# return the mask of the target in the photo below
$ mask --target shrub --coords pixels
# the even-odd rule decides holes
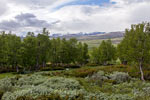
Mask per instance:
[[[15,100],[35,100],[33,98],[28,96],[29,97],[25,96],[20,96],[22,97],[19,97]],[[43,99],[38,99],[41,100]]]
[[[50,94],[52,95],[44,96],[40,96],[35,99],[36,100],[65,100],[58,94]]]
[[[90,79],[95,80],[101,80],[101,81],[109,79],[107,77],[107,75],[106,77],[104,71],[98,71],[98,72],[93,74],[90,78]]]
[[[87,68],[83,68],[79,69],[73,70],[69,73],[68,72],[66,73],[70,75],[68,76],[81,77],[85,77],[90,76],[97,72],[98,70],[97,69]]]
[[[64,89],[68,90],[68,89],[72,90],[77,89],[82,89],[82,88],[78,81],[77,81],[73,79],[66,78],[60,77],[54,77],[52,78],[51,78],[43,83],[42,85],[48,87],[48,88],[57,89],[62,89],[60,90]]]
[[[15,85],[15,87],[17,90],[13,92],[8,92],[4,93],[3,98],[2,96],[2,100],[16,100],[18,98],[28,97],[32,97],[33,99],[38,98],[36,97],[43,95],[47,95],[45,96],[52,94],[52,93],[56,94],[56,93],[60,94],[61,97],[66,97],[64,96],[69,95],[69,97],[74,97],[78,95],[79,94],[84,92],[84,90],[80,84],[79,83],[79,82],[73,79],[66,78],[60,77],[55,77],[49,78],[42,76],[38,76],[34,75],[28,76],[27,75],[25,76],[20,78]]]
[[[83,78],[77,78],[78,82],[79,80],[80,85],[82,85],[87,92],[93,92],[91,93],[99,92],[99,86],[97,86],[90,83],[92,82],[87,79]]]
[[[140,100],[139,98],[141,98],[141,100],[145,100],[149,100],[150,98],[150,87],[146,87],[142,88],[142,90],[136,89],[133,91],[134,95],[136,99],[136,100]]]
[[[16,83],[16,85],[21,87],[25,85],[31,85],[36,86],[43,83],[44,82],[49,78],[45,77],[41,76],[43,75],[32,74],[34,75],[26,75],[23,77],[19,78],[19,79]]]
[[[129,77],[128,73],[120,72],[115,72],[111,74],[110,73],[110,77],[109,75],[110,79],[114,80],[118,83],[126,82],[130,80],[130,75]]]
[[[13,87],[15,79],[13,78],[5,78],[1,80],[0,81],[0,90],[4,92],[11,91],[13,90]],[[13,80],[14,80],[14,81],[13,82]]]
[[[28,96],[29,97],[25,96],[22,96],[17,98],[16,100],[84,100],[84,96],[81,94],[78,95],[74,97],[70,97],[69,99],[69,96],[62,97],[58,94],[52,94],[45,96],[45,95],[37,97],[38,98],[33,99],[32,97]]]
[[[1,100],[2,97],[4,93],[3,91],[0,91],[0,100]]]
[[[106,77],[104,71],[98,71],[98,72],[93,74],[92,76],[88,77],[88,80],[94,83],[96,84],[94,85],[102,86],[104,80],[108,80],[107,75]]]
[[[2,97],[2,100],[149,100],[150,88],[150,83],[140,81],[139,79],[131,78],[130,77],[127,73],[121,72],[108,73],[104,71],[99,71],[98,72],[99,68],[81,68],[81,69],[65,71],[42,72],[26,75],[18,75],[15,77],[11,78],[7,78],[0,80],[0,87],[2,92],[0,92],[0,96]],[[83,73],[82,71],[87,71],[85,76],[81,78],[82,74],[81,76],[76,78],[54,77],[46,77],[49,76],[64,76],[66,72],[69,72],[69,75],[75,76],[75,73],[72,72],[78,71],[77,70],[82,72]],[[120,83],[118,84],[113,84],[115,83]],[[89,69],[90,71],[87,70]],[[142,99],[137,99],[140,98]]]
[[[15,100],[20,97],[32,97],[34,99],[38,97],[39,96],[43,96],[41,95],[47,96],[51,94],[58,94],[63,98],[67,96],[68,94],[69,98],[75,97],[79,95],[81,92],[81,94],[85,92],[81,90],[74,90],[76,89],[72,90],[64,90],[58,89],[60,90],[56,89],[53,89],[42,86],[37,86],[29,89],[27,89],[16,91],[12,93],[8,92],[3,95],[2,100]]]

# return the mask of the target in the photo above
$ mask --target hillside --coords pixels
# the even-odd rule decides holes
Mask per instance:
[[[124,36],[124,32],[108,32],[110,33],[100,32],[86,33],[84,33],[80,32],[82,33],[68,34],[63,35],[61,34],[54,34],[51,36],[49,37],[52,38],[58,38],[56,37],[70,39],[71,38],[75,38],[79,40],[79,41],[86,40],[92,40],[105,39],[120,38]]]
[[[112,39],[111,40],[114,45],[117,45],[119,42],[120,44],[120,42],[123,38],[124,37],[124,33],[122,32],[111,32],[109,33],[101,34],[89,36],[83,36],[78,38],[78,40],[84,43],[87,43],[89,47],[90,50],[92,47],[98,47],[102,40]]]
[[[67,40],[71,38],[75,38],[80,41],[84,43],[87,43],[88,44],[90,49],[93,47],[97,47],[100,43],[103,39],[104,40],[111,39],[113,44],[115,45],[119,43],[120,43],[120,42],[124,36],[124,32],[111,32],[107,33],[103,32],[95,32],[91,33],[83,33],[69,34],[64,35],[58,34],[54,34],[49,38],[56,38],[58,37],[62,39],[62,38],[66,38]]]
[[[81,41],[86,40],[95,40],[104,39],[108,39],[121,38],[125,35],[124,34],[123,32],[109,32],[111,33],[100,34],[88,36],[83,36],[76,38]]]

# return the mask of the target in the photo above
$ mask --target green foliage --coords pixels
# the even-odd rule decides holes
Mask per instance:
[[[133,62],[133,61],[138,62],[143,58],[145,63],[146,62],[147,62],[150,56],[149,52],[150,48],[150,37],[149,33],[150,35],[149,28],[149,23],[141,23],[143,24],[133,25],[132,24],[131,29],[126,29],[125,36],[121,43],[118,46],[118,55],[122,61],[125,60]]]
[[[88,63],[89,59],[88,50],[88,45],[84,43],[84,44],[77,41],[77,39],[73,38],[69,39],[69,40],[57,38],[58,39],[50,39],[49,36],[49,31],[46,30],[46,28],[44,28],[42,34],[38,34],[36,37],[33,32],[28,32],[28,33],[26,37],[22,39],[19,37],[10,33],[8,34],[4,32],[3,31],[1,35],[0,33],[0,66],[1,72],[8,72],[4,69],[7,69],[9,71],[8,69],[15,69],[18,73],[20,69],[22,71],[30,70],[28,71],[35,70],[33,71],[40,69],[40,67],[46,67],[47,63],[58,66],[59,65],[61,64],[62,65],[68,64],[81,65]]]
[[[29,35],[25,38],[24,38],[23,42],[22,46],[23,45],[21,49],[22,49],[22,54],[21,52],[22,56],[22,62],[23,66],[27,67],[31,66],[29,67],[34,66],[35,66],[36,62],[36,56],[37,48],[36,50],[37,40],[35,36],[33,36],[34,34],[30,35]]]
[[[47,28],[44,28],[42,34],[38,34],[37,39],[37,53],[36,57],[37,61],[36,65],[38,68],[40,64],[41,65],[44,67],[46,66],[46,62],[50,61],[49,60],[50,53],[49,55],[49,53],[51,45],[49,38],[48,34],[49,36],[49,32],[45,29]]]
[[[92,63],[99,64],[99,60],[100,56],[99,53],[99,49],[95,47],[93,47],[92,51],[90,53],[90,59]]]
[[[105,65],[109,64],[109,62],[116,59],[116,49],[112,44],[111,40],[106,40],[108,41],[102,41],[102,42],[99,47],[100,48],[93,48],[92,52],[91,53],[91,61],[94,63]]]
[[[111,40],[106,40],[108,41],[102,41],[101,45],[99,47],[100,59],[100,63],[106,65],[108,61],[111,61],[115,59],[116,48],[113,46]]]
[[[20,37],[19,37],[15,35],[9,34],[11,33],[7,34],[4,32],[0,35],[0,66],[7,66],[7,67],[9,66],[14,67],[18,66],[19,63],[20,65],[20,59],[21,61],[20,54],[21,41]]]
[[[58,38],[56,39],[52,39],[51,42],[50,57],[51,60],[50,61],[55,64],[56,64],[56,65],[61,63],[64,64],[68,64],[72,63],[76,64],[74,63],[81,64],[86,64],[88,60],[88,47],[85,43],[84,45],[81,43],[80,42],[78,43],[76,39],[72,38],[70,40],[66,40],[65,38],[61,40],[62,39]]]
[[[118,46],[118,55],[122,62],[126,61],[132,63],[133,63],[139,66],[140,71],[141,75],[141,79],[144,80],[143,70],[142,68],[145,64],[149,64],[150,63],[149,58],[150,60],[150,23],[141,23],[143,24],[133,25],[132,24],[131,29],[126,29],[125,33],[126,33],[124,38],[120,44]]]
[[[79,42],[78,47],[78,55],[81,55],[77,57],[77,62],[80,64],[84,64],[88,63],[89,56],[88,53],[88,45],[86,43],[82,44],[83,43]]]

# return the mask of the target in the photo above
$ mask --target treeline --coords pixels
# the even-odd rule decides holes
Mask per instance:
[[[12,68],[17,70],[18,72],[18,68],[21,67],[29,70],[32,69],[37,69],[42,66],[43,67],[45,67],[47,63],[58,64],[78,64],[80,65],[85,64],[87,63],[89,58],[88,51],[88,45],[84,43],[79,42],[74,38],[73,38],[69,40],[57,38],[58,39],[49,39],[49,32],[44,28],[42,33],[35,36],[33,32],[28,32],[27,36],[23,39],[22,39],[18,36],[14,35],[10,33],[6,34],[7,33],[3,32],[0,34],[0,67],[3,68]]]
[[[131,28],[125,30],[125,35],[123,39],[120,44],[117,45],[119,46],[114,46],[111,41],[112,40],[102,41],[98,48],[94,47],[92,50],[88,50],[88,45],[84,43],[79,42],[74,38],[73,38],[69,40],[57,38],[58,39],[50,39],[49,36],[49,32],[44,28],[42,33],[35,36],[33,32],[28,32],[27,36],[23,39],[15,35],[9,34],[5,34],[7,33],[3,32],[0,34],[0,68],[5,67],[16,68],[16,70],[20,67],[26,68],[30,70],[31,69],[37,69],[42,66],[43,67],[45,67],[47,63],[54,64],[54,65],[63,64],[72,64],[83,65],[88,63],[102,65],[115,64],[119,59],[122,64],[130,64],[139,66],[140,71],[141,75],[141,79],[144,80],[143,66],[144,67],[149,66],[150,62],[150,23],[140,23],[142,24],[132,25],[131,24]]]
[[[131,25],[131,28],[125,30],[125,35],[123,39],[120,44],[119,43],[115,51],[115,47],[112,45],[110,40],[106,41],[103,41],[99,47],[92,50],[91,56],[92,60],[94,63],[103,64],[109,63],[109,61],[112,61],[118,59],[120,60],[122,64],[128,64],[136,66],[138,66],[141,74],[141,79],[144,80],[144,77],[143,68],[145,69],[150,66],[150,23],[144,22],[143,23],[135,25]]]

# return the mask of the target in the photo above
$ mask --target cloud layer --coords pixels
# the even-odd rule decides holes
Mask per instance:
[[[47,27],[52,33],[67,33],[86,32],[103,31],[107,32],[114,31],[124,31],[125,28],[129,28],[131,24],[134,24],[139,23],[143,21],[150,21],[150,15],[149,11],[150,7],[150,1],[148,0],[110,0],[109,2],[99,5],[93,4],[95,5],[89,4],[84,5],[80,4],[73,4],[72,6],[71,2],[80,2],[77,0],[7,0],[5,1],[0,1],[0,30],[7,30],[15,32],[18,34],[23,32],[30,31],[40,31],[43,27]],[[4,5],[6,6],[1,6]]]

